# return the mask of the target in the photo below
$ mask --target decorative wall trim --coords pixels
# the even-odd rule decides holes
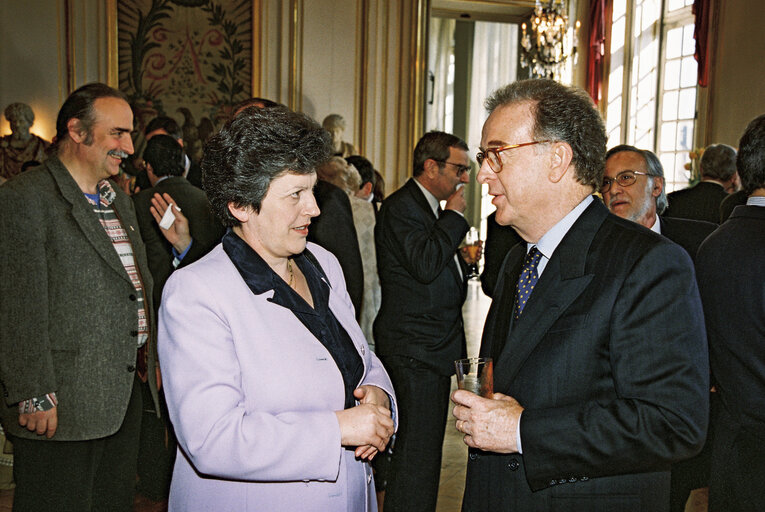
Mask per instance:
[[[369,84],[369,0],[359,0],[357,4],[356,43],[356,53],[354,101],[357,118],[355,124],[355,132],[353,140],[357,141],[357,148],[360,154],[364,155],[366,147],[366,141],[367,95]]]
[[[118,67],[118,41],[117,18],[117,0],[106,0],[106,11],[105,15],[106,25],[107,71],[107,84],[112,87],[119,88]]]
[[[251,48],[252,56],[251,89],[251,97],[261,97],[261,87],[262,61],[264,57],[262,52],[263,42],[262,36],[264,24],[263,19],[263,5],[261,0],[253,0],[252,5],[252,39]]]
[[[302,111],[302,50],[303,28],[303,7],[302,0],[290,0],[289,50],[289,72],[288,81],[289,101],[288,106],[292,109],[298,111]]]

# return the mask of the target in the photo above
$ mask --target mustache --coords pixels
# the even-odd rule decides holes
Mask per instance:
[[[623,198],[619,196],[616,196],[612,198],[611,199],[608,203],[609,208],[610,207],[613,207],[614,203],[618,202],[623,200]]]
[[[125,159],[129,157],[129,154],[123,151],[119,150],[111,150],[106,153],[110,156],[122,159]]]

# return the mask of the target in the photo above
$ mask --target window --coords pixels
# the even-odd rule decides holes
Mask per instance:
[[[610,46],[610,63],[606,111],[606,128],[610,147],[625,143],[656,152],[664,166],[668,192],[688,185],[689,174],[683,167],[688,160],[688,152],[692,149],[696,114],[696,62],[693,56],[695,45],[693,37],[694,18],[691,12],[692,0],[613,0]]]

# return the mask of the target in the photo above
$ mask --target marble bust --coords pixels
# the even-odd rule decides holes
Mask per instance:
[[[324,119],[322,124],[323,128],[331,134],[333,147],[333,155],[336,156],[345,157],[359,154],[352,143],[343,141],[343,136],[346,126],[344,118],[337,114],[330,114]]]
[[[46,151],[51,143],[31,133],[30,129],[34,122],[34,114],[31,108],[23,103],[12,103],[5,108],[4,114],[10,125],[12,134],[0,137],[0,177],[7,179],[14,177],[22,171],[22,166],[27,162],[32,161],[43,162],[46,157]]]

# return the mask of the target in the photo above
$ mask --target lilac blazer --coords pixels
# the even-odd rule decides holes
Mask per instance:
[[[376,511],[376,503],[370,465],[355,459],[353,451],[341,447],[339,425],[334,411],[344,408],[344,388],[341,374],[330,354],[290,310],[267,301],[274,291],[254,296],[219,243],[205,258],[172,274],[164,289],[160,314],[158,346],[169,413],[180,444],[170,491],[170,511]],[[329,306],[354,343],[365,364],[361,384],[376,385],[389,393],[396,418],[395,399],[391,382],[377,357],[370,351],[356,320],[337,258],[322,248],[309,242],[308,247],[320,263],[330,283]]]

